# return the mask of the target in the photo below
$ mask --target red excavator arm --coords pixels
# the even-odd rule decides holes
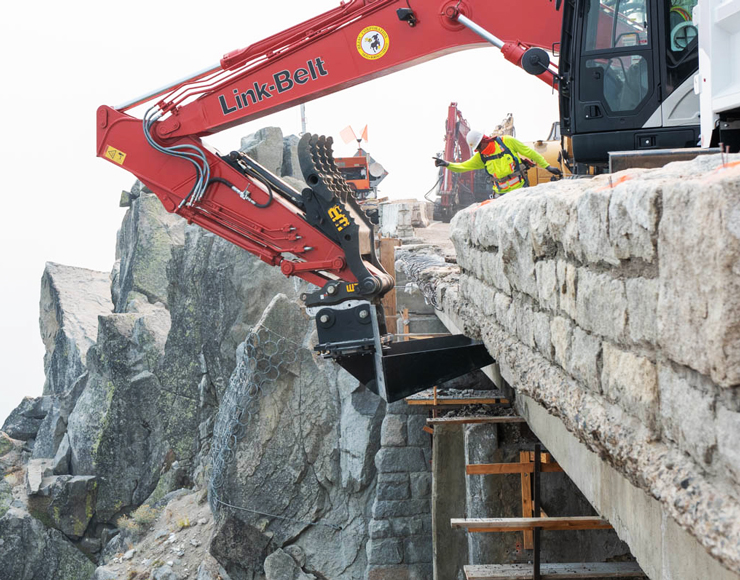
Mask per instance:
[[[165,208],[251,252],[289,276],[297,276],[320,287],[303,298],[317,318],[320,344],[316,349],[335,358],[364,383],[375,383],[376,391],[391,401],[411,393],[405,388],[392,389],[384,382],[393,365],[425,364],[421,352],[443,365],[428,377],[415,376],[414,391],[448,378],[453,365],[440,354],[440,348],[455,359],[471,359],[455,371],[467,372],[486,359],[480,353],[466,356],[458,348],[481,351],[460,342],[426,348],[394,347],[386,333],[378,298],[394,286],[375,256],[373,227],[354,200],[332,161],[331,139],[305,136],[299,145],[299,160],[308,187],[300,193],[243,154],[236,152],[222,156],[204,144],[201,137],[453,52],[494,42],[509,60],[519,64],[528,47],[552,48],[560,37],[560,17],[549,0],[492,1],[488,0],[349,0],[333,10],[248,47],[226,54],[218,65],[117,107],[101,106],[97,113],[97,154],[131,172],[158,196]],[[142,120],[130,116],[126,110],[150,101],[151,105]],[[543,65],[541,78],[555,85],[555,75]]]

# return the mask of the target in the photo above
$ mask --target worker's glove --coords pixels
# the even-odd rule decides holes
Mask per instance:
[[[549,165],[546,169],[547,171],[556,176],[561,177],[563,176],[562,172],[559,168]]]
[[[435,162],[435,166],[438,167],[445,167],[449,166],[449,162],[448,162],[441,158],[437,157],[434,158]]]

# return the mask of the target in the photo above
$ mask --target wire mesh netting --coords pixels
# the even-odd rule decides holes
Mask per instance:
[[[271,393],[278,379],[290,368],[292,373],[300,376],[304,369],[311,368],[305,364],[312,361],[312,354],[309,349],[280,335],[264,326],[253,328],[237,351],[237,364],[219,409],[215,424],[211,453],[212,463],[208,494],[211,511],[217,518],[229,510],[236,510],[314,526],[318,525],[340,530],[341,527],[321,522],[305,521],[264,512],[247,505],[235,505],[226,494],[226,486],[229,479],[229,470],[235,461],[238,447],[246,435],[251,421],[256,419],[260,398]]]
[[[209,488],[209,499],[212,511],[216,514],[225,507],[228,502],[222,495],[228,474],[229,466],[233,463],[238,444],[244,438],[249,423],[258,409],[259,398],[274,386],[275,382],[287,367],[301,361],[306,356],[311,356],[307,349],[281,336],[265,327],[260,327],[252,330],[237,351],[237,364],[219,409],[215,425],[211,454],[212,460],[212,470]]]

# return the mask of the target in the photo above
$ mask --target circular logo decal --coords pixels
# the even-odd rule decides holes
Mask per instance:
[[[357,50],[362,57],[371,60],[375,60],[384,56],[388,50],[390,42],[389,37],[384,29],[376,26],[371,26],[362,30],[357,37]]]

